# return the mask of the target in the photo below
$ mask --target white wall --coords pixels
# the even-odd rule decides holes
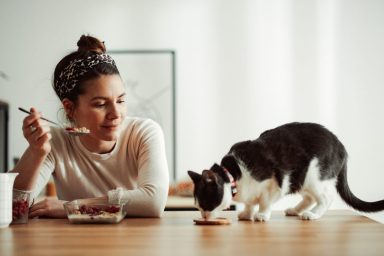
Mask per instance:
[[[43,111],[46,116],[55,117],[60,106],[51,88],[51,77],[55,65],[63,55],[75,49],[75,44],[82,33],[89,33],[105,40],[108,50],[127,49],[174,49],[177,53],[177,116],[178,178],[185,179],[187,169],[201,170],[220,160],[221,156],[227,152],[232,144],[240,140],[256,138],[262,131],[290,121],[309,121],[322,123],[335,132],[345,145],[350,155],[348,179],[351,189],[362,199],[370,201],[384,198],[382,186],[383,175],[381,161],[384,121],[383,115],[384,103],[381,98],[384,93],[383,81],[384,41],[384,2],[380,0],[310,0],[306,1],[266,0],[219,0],[161,0],[153,1],[145,0],[95,1],[0,0],[0,69],[10,77],[9,81],[0,80],[0,98],[11,103],[10,144],[10,158],[21,155],[26,146],[21,131],[21,124],[24,114],[17,111],[18,106],[35,106]],[[282,200],[275,208],[282,208],[298,198]],[[334,209],[346,206],[338,200],[333,204]],[[384,219],[383,214],[377,214],[378,218]]]

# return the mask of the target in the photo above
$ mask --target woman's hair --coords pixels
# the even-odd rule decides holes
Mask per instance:
[[[58,63],[54,71],[53,84],[54,89],[60,100],[66,98],[75,103],[76,104],[79,95],[83,94],[85,90],[84,82],[95,79],[103,75],[110,75],[119,74],[119,72],[114,61],[110,56],[106,54],[106,48],[103,42],[96,38],[88,35],[82,35],[77,43],[78,50],[67,55]]]

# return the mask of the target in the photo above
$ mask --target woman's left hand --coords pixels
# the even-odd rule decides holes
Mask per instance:
[[[34,204],[30,207],[29,214],[29,218],[39,217],[43,217],[60,218],[66,218],[67,216],[63,205],[66,201],[55,199],[57,198],[46,198]]]

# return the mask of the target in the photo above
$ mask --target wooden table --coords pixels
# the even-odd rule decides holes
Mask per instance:
[[[236,212],[232,211],[221,212],[221,216],[232,218],[232,224],[224,226],[198,226],[193,224],[193,218],[199,218],[199,212],[195,211],[165,212],[163,217],[159,219],[149,218],[128,218],[117,224],[71,224],[65,219],[31,219],[28,224],[12,225],[8,228],[0,229],[0,255],[132,255],[211,255],[232,255],[236,256],[253,255],[359,255],[367,256],[374,255],[384,255],[384,225],[371,220],[350,211],[329,211],[322,219],[315,221],[302,221],[292,217],[286,217],[280,212],[274,212],[270,221],[266,223],[256,223],[236,220]]]

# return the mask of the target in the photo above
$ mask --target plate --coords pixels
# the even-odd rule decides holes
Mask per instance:
[[[231,224],[231,220],[226,218],[222,218],[206,219],[201,218],[199,219],[194,219],[195,224],[198,225],[226,225]]]

